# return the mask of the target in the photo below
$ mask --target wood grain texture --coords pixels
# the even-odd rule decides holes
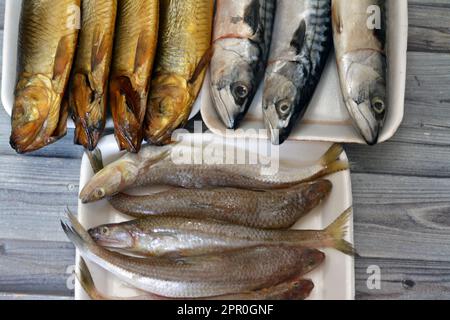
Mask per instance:
[[[346,150],[352,163],[352,178],[355,208],[355,244],[361,257],[356,259],[356,290],[358,299],[450,299],[450,47],[450,2],[446,0],[409,0],[410,26],[405,117],[402,127],[391,141],[375,147],[348,145]],[[72,291],[67,288],[67,267],[74,263],[74,249],[60,230],[59,219],[67,208],[76,211],[81,148],[72,145],[73,132],[59,142],[32,155],[19,157],[8,146],[10,126],[8,116],[1,109],[0,119],[0,299],[71,299]],[[381,267],[381,290],[370,290],[367,286],[367,268],[373,265]],[[4,0],[0,0],[0,26],[3,26]]]
[[[74,293],[71,289],[73,278],[72,272],[75,259],[74,250],[72,244],[65,242],[56,242],[28,240],[23,241],[6,239],[0,239],[0,292],[9,294],[32,295],[48,295],[68,297]]]

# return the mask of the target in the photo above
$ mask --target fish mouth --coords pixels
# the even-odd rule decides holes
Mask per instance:
[[[284,128],[279,128],[278,124],[274,126],[274,122],[278,122],[278,118],[276,117],[271,116],[271,113],[267,111],[264,111],[264,121],[268,136],[271,141],[272,145],[280,145],[284,143],[287,139],[289,135],[287,130]]]
[[[214,84],[211,91],[214,103],[213,103],[216,111],[223,124],[229,129],[235,130],[240,122],[244,117],[246,111],[241,111],[244,107],[237,105],[231,93],[228,89],[217,89]],[[246,102],[244,105],[248,104]]]
[[[382,127],[382,121],[377,120],[370,106],[370,102],[366,101],[358,105],[353,99],[347,102],[348,109],[353,120],[354,125],[368,145],[372,146],[378,143]]]
[[[95,242],[97,244],[103,247],[111,248],[122,249],[126,248],[122,242],[116,239],[110,238],[104,238],[100,236],[93,230],[89,230],[88,232],[91,237]]]

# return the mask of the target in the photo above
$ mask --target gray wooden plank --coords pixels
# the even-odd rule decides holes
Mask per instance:
[[[450,266],[450,218],[447,214],[450,210],[450,178],[426,178],[362,173],[352,175],[354,198],[355,244],[360,257],[356,258],[356,290],[358,299],[450,299],[450,292],[448,282]],[[381,267],[381,290],[370,290],[366,284],[368,277],[367,268],[374,265]]]
[[[408,61],[405,99],[405,113],[403,122],[401,128],[392,140],[403,142],[449,146],[450,144],[450,85],[450,54],[423,53],[413,52],[408,52]]]
[[[15,294],[64,296],[69,297],[73,295],[72,286],[73,276],[70,272],[74,270],[73,266],[75,259],[75,252],[73,247],[70,243],[64,242],[22,241],[6,239],[0,239],[0,292],[4,293]]]
[[[418,260],[385,259],[373,258],[363,258],[357,260],[355,269],[356,283],[356,298],[364,300],[385,299],[442,300],[448,300],[450,297],[450,263],[446,262],[433,262]],[[367,282],[369,276],[368,272],[368,266],[378,266],[381,270],[381,289],[369,289]]]
[[[7,301],[11,300],[12,301],[22,301],[20,300],[27,301],[49,301],[73,300],[73,296],[66,296],[44,295],[22,294],[6,293],[0,293],[0,300]]]
[[[0,159],[0,201],[1,205],[0,214],[1,221],[0,228],[0,234],[1,238],[55,241],[67,241],[59,225],[59,217],[63,216],[67,206],[76,213],[79,178],[80,159],[72,159],[10,156],[2,155]]]
[[[444,177],[450,177],[450,148],[443,146],[436,146],[420,144],[414,144],[391,141],[373,147],[362,145],[346,145],[345,148],[348,154],[351,164],[352,173],[372,173],[413,176]]]
[[[450,52],[450,3],[447,1],[426,1],[420,0],[412,1],[410,0],[408,5],[409,13],[409,41],[408,48],[410,51],[433,52]]]

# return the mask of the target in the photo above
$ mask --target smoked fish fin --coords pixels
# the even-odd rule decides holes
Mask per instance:
[[[202,74],[207,68],[213,56],[214,52],[214,48],[212,45],[205,53],[200,60],[196,68],[189,81],[190,84],[195,84],[196,82]]]
[[[137,44],[135,61],[134,66],[134,72],[138,72],[138,71],[142,66],[146,65],[151,58],[152,52],[152,43],[148,41],[148,36],[146,35],[144,30],[140,33],[139,38]]]
[[[91,68],[92,72],[95,72],[96,68],[102,64],[107,55],[109,48],[108,40],[103,31],[101,25],[96,25],[94,32],[94,36],[92,41]]]
[[[70,54],[67,53],[71,51],[70,47],[72,46],[73,39],[73,35],[68,35],[61,38],[58,45],[55,57],[55,61],[53,71],[53,80],[58,80],[66,74],[70,68],[72,62],[72,58]]]
[[[55,137],[58,139],[64,137],[67,133],[67,122],[69,115],[69,104],[67,99],[64,99],[61,104],[58,125],[54,132],[53,137]]]

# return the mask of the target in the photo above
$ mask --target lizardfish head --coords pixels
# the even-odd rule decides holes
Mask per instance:
[[[211,94],[215,108],[220,118],[226,127],[230,129],[235,129],[244,117],[252,103],[261,79],[262,70],[257,70],[259,55],[255,52],[253,47],[242,40],[236,41],[236,39],[226,39],[216,44],[213,58],[211,62]]]
[[[289,136],[292,130],[296,118],[297,90],[295,85],[281,74],[271,73],[271,76],[267,78],[263,98],[263,112],[264,122],[270,138],[273,144],[276,145],[282,144]]]
[[[86,185],[82,190],[80,194],[80,198],[83,203],[89,203],[101,200],[107,197],[112,196],[123,190],[125,188],[133,183],[137,177],[137,168],[130,162],[124,161],[119,163],[105,167],[105,168],[97,173]]]
[[[92,239],[99,245],[104,247],[122,249],[131,249],[134,244],[134,239],[131,232],[127,228],[127,227],[121,224],[111,224],[107,225],[103,225],[95,228],[93,228],[88,231]]]

